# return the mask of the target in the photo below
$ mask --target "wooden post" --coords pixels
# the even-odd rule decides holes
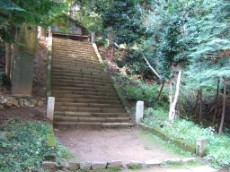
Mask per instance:
[[[226,94],[227,84],[225,80],[224,81],[224,87],[223,102],[223,107],[221,121],[219,129],[219,132],[217,133],[222,134],[223,130],[223,127],[225,118],[226,104]]]

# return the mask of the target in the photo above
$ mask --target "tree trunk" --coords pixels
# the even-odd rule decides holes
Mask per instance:
[[[214,106],[216,106],[218,102],[219,98],[219,92],[220,78],[219,80],[218,78],[217,83],[216,96],[214,104]],[[214,124],[216,120],[216,114],[213,114],[212,124],[213,123]]]
[[[109,32],[109,46],[113,46],[114,44],[114,33],[112,27]]]
[[[223,130],[223,128],[225,117],[226,103],[226,92],[227,84],[225,80],[224,81],[224,87],[223,102],[223,107],[221,121],[219,129],[219,134],[222,134]]]
[[[175,95],[174,99],[172,103],[170,103],[169,120],[174,120],[176,113],[176,105],[178,100],[180,87],[181,77],[181,72],[182,74],[181,69],[178,74],[176,89]]]
[[[164,87],[165,83],[165,81],[163,81],[161,85],[161,86],[160,90],[156,99],[156,103],[157,102],[159,101]]]
[[[5,59],[6,61],[5,62],[6,66],[5,64],[5,69],[6,75],[10,77],[11,69],[11,55],[12,53],[11,44],[6,43],[5,46]]]
[[[203,98],[202,91],[202,87],[200,90],[200,103],[199,116],[199,122],[203,121],[202,120],[203,112],[203,108],[202,110],[203,106],[202,99]]]
[[[194,116],[196,116],[196,114],[197,106],[199,101],[200,95],[200,93],[199,90],[196,97],[196,101],[194,106],[192,110],[192,112],[196,113],[195,114]]]

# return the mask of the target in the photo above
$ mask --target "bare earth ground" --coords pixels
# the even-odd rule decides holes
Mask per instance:
[[[192,167],[186,166],[188,167],[181,166],[183,167],[169,167],[171,168],[163,167],[160,168],[160,167],[146,169],[136,170],[134,171],[137,172],[217,172],[217,171],[217,170],[211,168],[207,166],[197,166]],[[122,172],[134,172],[133,170],[132,170],[124,169],[126,170],[122,170]],[[226,171],[219,171],[218,172],[228,172]]]
[[[164,149],[164,147],[160,145],[155,143],[151,140],[148,140],[138,128],[122,129],[115,129],[81,128],[76,129],[68,130],[56,130],[57,136],[61,141],[73,154],[77,156],[79,161],[98,161],[121,160],[127,162],[131,160],[141,161],[152,160],[162,160],[181,157]],[[26,121],[30,120],[39,121],[44,121],[46,116],[46,107],[24,108],[16,108],[8,109],[0,111],[0,126],[7,120],[12,118],[16,118],[20,121]],[[136,170],[134,171],[138,172],[211,172],[215,171],[212,168],[205,166],[192,167],[188,166],[184,166],[180,167],[164,167],[166,168],[158,167],[144,169]],[[122,172],[131,172],[134,170],[123,169]],[[221,172],[227,172],[227,170],[222,170]]]
[[[86,129],[81,128],[70,130],[57,130],[56,133],[57,136],[64,145],[69,148],[72,153],[77,156],[80,161],[103,161],[120,160],[124,162],[136,161],[159,160],[163,160],[181,157],[172,153],[166,150],[161,146],[141,136],[143,134],[140,129],[136,128],[122,129]]]
[[[46,108],[44,105],[43,107],[39,107],[29,108],[28,107],[24,108],[14,108],[2,110],[0,110],[0,125],[5,122],[5,121],[13,118],[17,118],[20,121],[35,120],[35,121],[39,120],[40,121],[46,120]]]

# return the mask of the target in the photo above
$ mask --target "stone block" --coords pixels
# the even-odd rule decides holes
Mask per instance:
[[[68,171],[69,167],[69,163],[65,162],[62,162],[61,165],[61,169],[65,171]]]
[[[79,170],[80,168],[80,163],[76,162],[70,162],[69,165],[69,170]]]
[[[43,106],[44,105],[43,101],[39,100],[37,103],[37,106]]]
[[[112,168],[119,167],[119,168],[123,167],[122,161],[112,161],[108,162],[107,168]]]
[[[144,164],[144,165],[148,167],[149,166],[160,166],[162,162],[163,161],[155,160],[147,160],[149,161],[145,161]]]
[[[10,106],[11,108],[11,106],[15,107],[19,107],[19,105],[18,100],[14,97],[8,97],[8,103],[7,101],[8,106]]]
[[[48,97],[47,112],[47,117],[50,122],[53,123],[54,108],[55,102],[55,98],[53,97]]]
[[[186,163],[191,161],[195,161],[197,159],[194,157],[190,157],[192,158],[183,158],[181,161],[181,162]]]
[[[207,139],[204,139],[202,138],[197,140],[196,153],[197,155],[202,157],[203,155],[204,157],[207,145]]]
[[[83,170],[90,170],[92,166],[92,163],[90,162],[81,162],[80,165],[80,169]]]
[[[49,161],[46,161],[42,162],[42,167],[47,170],[56,170],[57,163],[55,162]]]
[[[95,169],[105,169],[107,165],[107,162],[92,162],[92,167],[93,171]]]

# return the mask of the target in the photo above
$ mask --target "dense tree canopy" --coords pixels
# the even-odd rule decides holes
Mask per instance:
[[[84,25],[91,31],[95,31],[113,34],[114,41],[118,44],[123,44],[121,43],[129,44],[133,44],[139,41],[141,37],[145,36],[146,31],[143,22],[143,8],[142,8],[139,0],[118,0],[114,1],[106,0],[100,0],[90,1],[85,0],[81,1],[75,1],[81,6],[81,10],[75,15],[76,20],[80,21]]]
[[[56,15],[58,15],[63,12],[64,8],[65,10],[65,6],[63,3],[59,3],[51,0],[19,0],[21,1],[15,0],[4,0],[0,2],[0,36],[4,41],[11,42],[14,40],[14,36],[17,29],[21,27],[23,23],[29,23],[27,24],[46,26],[50,25],[53,20],[54,20]]]

